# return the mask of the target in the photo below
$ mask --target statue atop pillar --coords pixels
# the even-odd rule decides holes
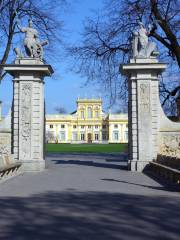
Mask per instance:
[[[42,60],[43,58],[43,46],[49,43],[47,42],[49,41],[40,42],[37,30],[33,28],[33,23],[31,19],[29,19],[29,23],[28,27],[21,27],[20,24],[19,20],[17,20],[17,26],[20,31],[20,32],[25,33],[24,44],[24,46],[27,56],[31,58],[38,58]],[[18,48],[15,48],[16,55],[19,57],[23,57],[22,53],[21,52]]]
[[[155,56],[158,54],[157,51],[156,45],[154,42],[150,42],[148,38],[149,34],[150,34],[150,30],[147,30],[142,22],[139,22],[139,29],[133,33],[133,57],[136,58],[150,58],[151,56]]]

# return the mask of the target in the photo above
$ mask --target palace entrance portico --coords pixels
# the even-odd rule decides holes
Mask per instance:
[[[88,143],[92,143],[92,133],[88,133]]]

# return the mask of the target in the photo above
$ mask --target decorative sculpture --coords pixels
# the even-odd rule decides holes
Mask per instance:
[[[28,57],[35,58],[40,58],[42,61],[43,57],[43,46],[49,43],[47,42],[49,41],[40,42],[38,35],[38,31],[37,30],[33,28],[33,23],[31,19],[29,19],[29,26],[27,27],[21,27],[20,24],[19,20],[17,20],[17,26],[19,30],[23,33],[25,33],[24,44],[25,50]],[[14,50],[19,58],[23,56],[19,49],[17,48],[14,49]]]
[[[157,55],[156,46],[157,45],[153,42],[150,42],[148,39],[148,38],[150,31],[151,30],[147,30],[142,22],[139,22],[139,30],[133,33],[133,57],[142,58],[148,58],[154,55]]]

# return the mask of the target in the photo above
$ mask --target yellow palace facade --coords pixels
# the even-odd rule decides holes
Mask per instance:
[[[77,110],[70,114],[54,114],[46,115],[46,142],[51,143],[127,143],[128,139],[128,118],[127,114],[118,114],[104,113],[102,110],[102,99],[82,99],[78,98],[77,103]]]

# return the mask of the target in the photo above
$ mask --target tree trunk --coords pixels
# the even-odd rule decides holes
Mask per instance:
[[[7,60],[11,47],[13,35],[13,33],[12,31],[8,37],[8,41],[7,42],[5,51],[3,56],[1,60],[1,64],[5,64]]]

